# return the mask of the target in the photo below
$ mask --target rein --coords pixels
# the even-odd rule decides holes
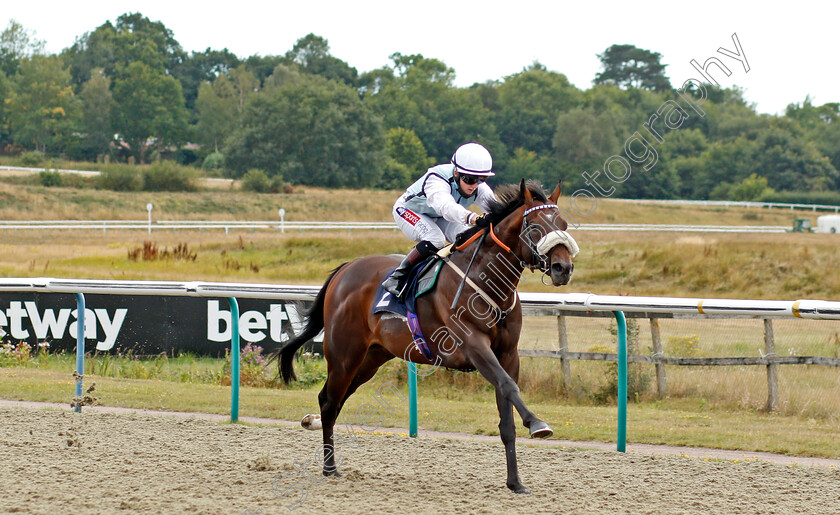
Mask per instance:
[[[459,251],[464,249],[478,239],[483,238],[486,234],[488,230],[487,228],[483,228],[483,229],[477,232],[459,246],[455,247],[455,250]],[[505,244],[500,240],[498,238],[493,230],[493,226],[494,225],[490,224],[489,229],[489,234],[492,240],[499,246],[506,251],[510,253],[511,251],[510,247]]]
[[[512,311],[516,304],[516,294],[510,308],[502,310],[495,301],[472,280],[467,276],[485,238],[489,235],[493,242],[506,252],[513,255],[523,268],[528,268],[533,272],[536,268],[547,274],[544,255],[549,249],[558,244],[563,244],[568,248],[573,258],[578,250],[576,242],[565,230],[555,230],[543,235],[538,242],[529,237],[525,237],[531,226],[536,225],[542,229],[542,225],[527,221],[528,214],[547,209],[559,209],[558,205],[546,203],[534,206],[525,210],[523,214],[523,224],[519,236],[521,241],[528,242],[532,255],[531,263],[526,263],[518,255],[514,254],[510,247],[498,238],[494,230],[493,224],[478,231],[460,245],[451,247],[456,251],[462,251],[479,239],[479,242],[465,272],[452,263],[451,259],[446,258],[446,264],[452,268],[462,279],[453,301],[450,309],[454,309],[459,299],[465,284],[469,284],[488,304],[499,311],[503,318]]]
[[[484,240],[489,234],[494,243],[509,253],[513,253],[510,248],[496,236],[492,223],[488,228],[484,228],[474,234],[468,239],[460,245],[453,248],[457,251],[461,251],[477,240],[480,240],[467,267],[466,271],[463,271],[448,258],[446,258],[446,264],[456,272],[461,278],[460,284],[451,304],[450,309],[454,309],[462,293],[465,284],[469,284],[490,306],[500,312],[502,320],[515,308],[517,295],[514,294],[514,300],[512,305],[507,310],[503,310],[481,287],[468,277],[472,265],[475,260]]]
[[[475,260],[483,242],[487,235],[487,233],[481,230],[481,236],[478,244],[465,272],[462,275],[462,280],[456,293],[451,306],[450,309],[454,309],[458,301],[463,290],[464,285],[467,279],[467,275],[469,272]],[[451,264],[451,260],[446,261]],[[490,231],[492,234],[492,226]]]

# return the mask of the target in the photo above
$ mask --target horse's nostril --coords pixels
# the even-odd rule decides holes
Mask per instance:
[[[558,273],[568,273],[569,269],[564,264],[560,263],[554,263],[551,268],[553,272]]]

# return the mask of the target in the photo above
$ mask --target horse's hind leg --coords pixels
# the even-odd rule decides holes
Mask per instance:
[[[319,400],[321,411],[324,447],[324,476],[332,475],[339,476],[335,460],[334,428],[338,415],[347,399],[363,384],[371,379],[382,364],[394,357],[380,347],[369,347],[361,364],[356,368],[355,373],[352,377],[344,370],[338,371],[334,369],[329,369],[327,382],[319,395]],[[336,402],[340,397],[340,401]]]
[[[379,345],[373,345],[369,347],[364,360],[350,384],[339,407],[340,411],[344,404],[351,395],[362,385],[370,380],[381,366],[395,357]]]
[[[328,377],[318,397],[320,408],[323,437],[324,455],[323,475],[328,476],[332,475],[339,476],[335,463],[334,426],[346,392],[353,377],[344,370],[328,367]]]
[[[377,346],[366,348],[364,344],[348,342],[346,339],[342,342],[345,346],[344,361],[335,360],[328,364],[328,378],[318,397],[320,405],[324,447],[324,475],[339,475],[335,461],[334,427],[344,403],[357,388],[372,378],[379,367],[394,357],[382,348]]]

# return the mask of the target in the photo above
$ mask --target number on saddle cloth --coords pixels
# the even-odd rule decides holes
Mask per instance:
[[[433,255],[417,264],[408,274],[406,290],[403,303],[387,291],[380,285],[374,298],[372,313],[391,312],[406,318],[407,323],[416,347],[429,361],[436,361],[423,335],[419,320],[416,314],[415,302],[416,298],[433,289],[444,261]]]

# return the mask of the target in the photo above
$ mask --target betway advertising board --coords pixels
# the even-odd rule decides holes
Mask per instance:
[[[177,354],[186,352],[209,356],[223,356],[231,341],[231,313],[227,298],[208,298],[137,295],[85,295],[85,328],[86,350],[124,354],[130,352],[136,355]],[[1,292],[0,297],[0,338],[4,343],[25,341],[34,347],[39,342],[49,342],[51,350],[75,351],[78,326],[78,318],[75,294]],[[238,299],[240,344],[243,348],[248,342],[260,346],[267,351],[274,350],[302,329],[302,316],[312,302],[253,299]],[[317,352],[322,337],[315,338]]]

